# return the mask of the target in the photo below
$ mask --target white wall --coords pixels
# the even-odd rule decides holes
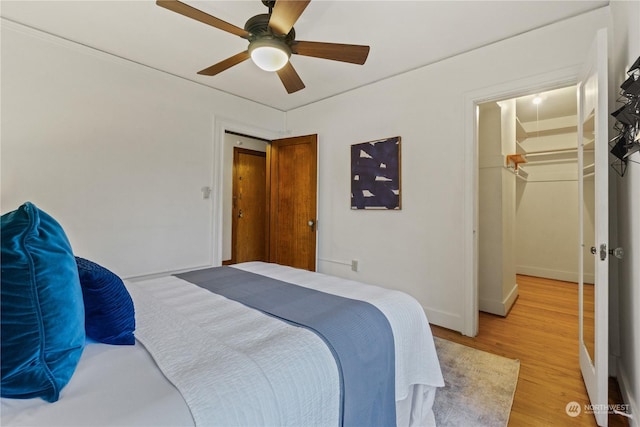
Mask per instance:
[[[532,162],[525,165],[528,176],[526,182],[518,179],[516,220],[517,226],[517,273],[574,282],[578,283],[578,260],[576,249],[579,238],[579,223],[577,159],[556,160],[552,162],[544,162],[545,158],[530,156],[531,160],[544,160],[538,163]],[[522,143],[524,148],[536,151],[543,151],[549,149],[577,149],[577,135],[575,131],[537,138],[529,138]],[[585,230],[588,234],[585,239],[593,243],[593,206],[585,212]],[[592,255],[587,251],[585,258],[585,282],[593,283],[594,264]],[[593,186],[591,186],[591,199],[593,201]],[[588,192],[589,185],[587,181],[585,191]]]
[[[214,214],[221,197],[216,188],[220,170],[216,149],[215,121],[237,117],[254,127],[280,132],[283,113],[72,43],[2,20],[1,204],[3,213],[11,211],[28,199],[58,219],[66,231],[77,255],[93,259],[125,277],[210,265],[222,255],[216,253],[220,218]],[[212,199],[203,199],[202,186],[216,187]]]
[[[619,357],[617,361],[618,381],[626,402],[631,404],[631,409],[635,418],[632,423],[635,427],[640,425],[640,337],[640,164],[630,162],[624,178],[617,177],[617,209],[618,245],[624,247],[625,255],[624,260],[611,259],[611,266],[619,268],[618,299],[619,305],[614,313],[618,313],[619,335]],[[613,36],[610,59],[611,71],[610,78],[616,88],[627,78],[625,71],[640,55],[640,2],[630,2],[613,0],[610,5],[613,24]],[[612,95],[610,101],[611,112],[621,105],[615,103],[615,91],[609,90]],[[631,159],[640,163],[640,153],[635,153]]]
[[[464,231],[469,218],[465,202],[466,180],[465,121],[466,100],[470,94],[491,87],[582,64],[597,28],[607,25],[608,12],[605,8],[406,73],[287,113],[287,123],[293,134],[319,133],[319,270],[325,272],[403,290],[416,297],[426,310],[431,322],[462,331],[464,320],[465,281],[469,275],[465,266],[467,237]],[[402,136],[402,175],[403,206],[401,211],[353,211],[349,209],[349,147],[353,144],[396,135]],[[355,258],[360,260],[360,272],[352,273],[348,266],[326,261],[348,261]]]
[[[517,238],[517,273],[573,282],[578,282],[578,259],[576,249],[579,241],[578,228],[578,187],[576,179],[568,180],[530,180],[526,182],[518,181]],[[591,265],[591,271],[585,281],[593,283],[593,265]],[[571,166],[576,167],[575,163]]]

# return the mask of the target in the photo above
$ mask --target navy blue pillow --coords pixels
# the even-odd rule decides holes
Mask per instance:
[[[85,312],[85,327],[87,336],[102,343],[118,345],[134,345],[135,316],[133,302],[122,280],[115,274],[109,270],[91,261],[76,256],[77,266],[84,300]]]
[[[67,384],[74,372],[83,350],[85,341],[84,318],[84,308],[77,268],[70,244],[62,228],[57,221],[28,201],[16,210],[1,216],[1,274],[0,278],[1,300],[0,329],[2,354],[0,363],[1,381],[0,389],[2,397],[19,398],[29,398],[40,397],[51,402],[58,400],[61,389]]]

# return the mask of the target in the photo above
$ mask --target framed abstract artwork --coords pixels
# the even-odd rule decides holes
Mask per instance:
[[[401,138],[398,136],[385,139],[351,145],[351,209],[357,210],[366,209],[395,210],[401,209]]]

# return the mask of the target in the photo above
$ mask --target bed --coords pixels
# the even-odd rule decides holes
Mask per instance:
[[[253,262],[175,275],[123,282],[135,308],[135,345],[110,345],[86,340],[73,375],[52,404],[39,398],[22,399],[1,398],[1,424],[5,426],[70,425],[171,426],[216,425],[230,426],[385,425],[411,426],[435,425],[432,407],[437,388],[444,385],[429,325],[421,306],[407,294],[326,275],[263,262]],[[355,335],[334,342],[330,335],[352,332],[323,331],[321,326],[305,326],[283,318],[280,312],[254,307],[251,298],[260,302],[268,298],[254,298],[255,292],[243,288],[246,277],[255,277],[260,286],[274,286],[267,291],[285,311],[299,303],[279,301],[287,294],[301,295],[303,316],[316,317],[341,319],[340,310],[353,317],[341,327],[342,320],[329,321],[329,329],[351,329]],[[383,338],[378,337],[378,324],[360,314],[362,309],[377,311],[390,330],[390,351],[386,351]],[[336,298],[338,308],[320,316],[314,312],[314,300],[308,300],[308,293],[318,293],[324,298]],[[337,354],[362,338],[365,344],[355,355]],[[204,276],[213,284],[229,279],[229,285],[217,290],[208,289],[206,283],[197,283]],[[374,325],[370,332],[362,333],[368,323]],[[358,389],[364,383],[367,390]]]

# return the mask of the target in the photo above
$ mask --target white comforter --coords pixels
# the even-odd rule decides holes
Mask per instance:
[[[2,425],[194,425],[337,425],[339,382],[335,361],[323,341],[312,332],[292,326],[171,276],[127,283],[136,307],[137,325],[136,337],[146,346],[120,347],[91,344],[86,348],[76,373],[56,404],[49,404],[38,399],[20,400],[2,399]],[[364,300],[378,307],[387,317],[393,330],[396,350],[396,392],[398,425],[424,425],[433,423],[432,405],[436,387],[444,385],[429,327],[420,305],[406,294],[320,274],[264,263],[246,263],[234,267],[342,296]],[[150,353],[165,376],[149,360]]]
[[[205,426],[276,426],[337,425],[339,409],[339,377],[333,356],[322,340],[308,330],[290,325],[174,277],[169,277],[129,285],[139,319],[136,335],[152,355],[163,372],[182,394],[189,406],[196,425]]]
[[[407,397],[411,384],[422,384],[437,387],[445,386],[443,380],[432,334],[423,309],[416,300],[405,293],[322,274],[269,263],[253,262],[236,265],[235,267],[247,271],[267,276],[287,282],[348,298],[363,300],[377,307],[387,318],[391,326],[394,336],[396,356],[396,400],[401,400]]]

